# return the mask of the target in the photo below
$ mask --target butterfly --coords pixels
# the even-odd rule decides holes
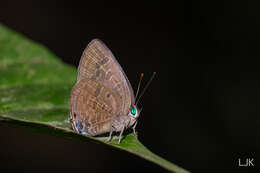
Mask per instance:
[[[120,143],[124,131],[131,127],[136,135],[136,130],[137,120],[141,111],[137,106],[138,101],[137,101],[130,83],[123,70],[108,47],[99,39],[93,39],[88,45],[82,55],[78,68],[77,81],[71,92],[70,105],[70,121],[74,130],[78,133],[88,136],[95,136],[110,132],[106,142],[111,141],[113,132],[120,132],[118,143]],[[136,96],[138,95],[141,81],[143,74],[141,75]]]

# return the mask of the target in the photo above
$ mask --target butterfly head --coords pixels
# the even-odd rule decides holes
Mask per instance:
[[[135,119],[137,119],[138,118],[141,111],[138,109],[136,105],[133,105],[130,109],[128,115],[129,116]]]

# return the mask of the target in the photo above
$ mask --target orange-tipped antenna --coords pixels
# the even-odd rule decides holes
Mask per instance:
[[[154,72],[147,84],[146,84],[145,88],[143,90],[140,95],[136,102],[135,105],[137,105],[141,97],[142,97],[142,95],[144,94],[151,82],[151,83],[154,77],[156,75],[156,72]],[[141,80],[141,77],[143,77],[143,75],[141,74],[141,77],[140,77]],[[138,87],[138,88],[140,88]],[[139,89],[138,90],[139,90]]]
[[[141,73],[139,81],[137,90],[135,98],[139,97],[138,96],[139,91],[142,79],[144,75],[145,74]]]

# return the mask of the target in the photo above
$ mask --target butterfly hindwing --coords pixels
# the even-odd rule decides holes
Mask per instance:
[[[70,104],[71,108],[71,115],[74,120],[73,127],[78,131],[80,130],[76,128],[78,123],[82,123],[82,128],[81,130],[87,134],[92,136],[104,133],[109,131],[111,124],[112,120],[118,109],[122,109],[119,97],[113,93],[110,89],[104,86],[99,82],[94,80],[88,79],[82,79],[75,85],[72,91]]]

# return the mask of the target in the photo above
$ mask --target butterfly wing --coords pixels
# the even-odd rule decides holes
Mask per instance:
[[[130,83],[122,69],[110,50],[98,39],[92,40],[84,51],[79,64],[77,82],[72,90],[70,103],[71,107],[71,114],[73,129],[81,133],[85,133],[92,136],[98,135],[109,131],[110,129],[113,118],[118,115],[127,115],[131,106],[135,100],[132,87],[131,87]]]
[[[122,108],[118,114],[127,114],[131,106],[135,100],[133,90],[127,77],[119,64],[112,53],[103,42],[98,39],[94,39],[89,43],[87,47],[84,51],[82,56],[80,62],[78,69],[78,82],[82,79],[90,79],[94,80],[99,81],[106,87],[110,89],[119,96],[121,100]]]
[[[111,123],[114,116],[117,114],[118,110],[122,109],[122,105],[119,97],[110,89],[104,86],[101,82],[90,79],[82,79],[75,85],[71,93],[71,98],[70,102],[71,108],[71,113],[72,123],[73,127],[77,132],[93,136],[101,134],[109,131],[111,127]]]

